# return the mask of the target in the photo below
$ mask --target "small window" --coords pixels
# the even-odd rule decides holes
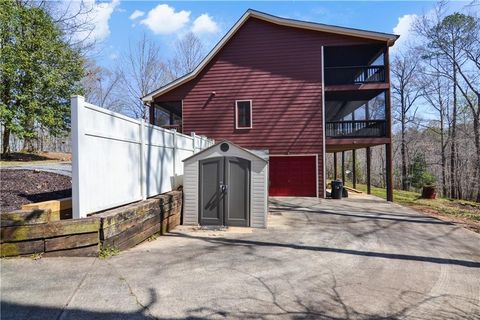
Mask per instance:
[[[236,103],[236,129],[247,129],[252,128],[252,101],[250,100],[237,100]]]

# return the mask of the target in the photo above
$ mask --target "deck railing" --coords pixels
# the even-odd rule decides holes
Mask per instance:
[[[356,120],[354,121],[342,121],[326,122],[326,136],[329,137],[339,138],[344,137],[386,137],[386,120]]]
[[[326,85],[356,84],[369,83],[380,83],[386,81],[385,72],[385,66],[347,66],[345,67],[325,67],[324,73],[325,77],[325,81]]]
[[[180,133],[184,133],[182,131],[182,125],[178,124],[179,125],[162,125],[161,127],[165,129],[173,130],[173,129]]]

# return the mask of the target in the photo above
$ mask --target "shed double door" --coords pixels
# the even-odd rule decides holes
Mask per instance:
[[[200,225],[249,226],[250,210],[250,161],[241,158],[233,157],[218,157],[200,160],[199,189],[199,221]]]

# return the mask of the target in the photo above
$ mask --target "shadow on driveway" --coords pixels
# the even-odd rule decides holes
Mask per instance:
[[[455,265],[472,268],[480,268],[480,262],[452,259],[410,255],[375,252],[326,247],[316,246],[308,246],[289,243],[269,242],[253,240],[233,239],[222,238],[218,237],[214,238],[204,237],[199,237],[181,233],[172,232],[167,236],[178,237],[184,237],[199,240],[206,241],[210,243],[232,246],[245,246],[252,247],[256,246],[261,247],[275,247],[288,248],[298,250],[304,250],[322,252],[328,252],[354,255],[387,259],[405,260],[414,261],[427,262],[439,264]]]

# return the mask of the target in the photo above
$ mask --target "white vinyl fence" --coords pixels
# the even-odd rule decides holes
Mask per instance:
[[[72,126],[72,194],[73,218],[84,217],[88,214],[140,200],[172,190],[182,184],[183,174],[183,165],[182,160],[211,145],[215,141],[193,134],[189,136],[148,124],[85,102],[83,97],[75,96],[71,98]]]

